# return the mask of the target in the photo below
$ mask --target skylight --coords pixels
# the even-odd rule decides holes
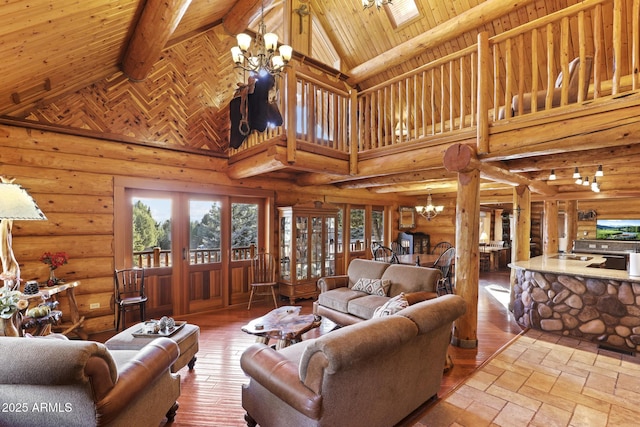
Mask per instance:
[[[393,27],[397,28],[418,17],[419,13],[418,9],[414,0],[393,0],[393,4],[388,4],[384,6]]]

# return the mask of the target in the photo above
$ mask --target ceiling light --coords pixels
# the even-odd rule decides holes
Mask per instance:
[[[591,187],[592,191],[597,192],[599,192],[599,185],[595,176],[592,183],[591,182]]]
[[[550,174],[549,176],[549,180],[556,180],[557,176],[556,178],[555,170],[553,169],[552,169]]]
[[[384,5],[388,4],[392,4],[392,0],[362,0],[363,8],[366,9],[375,6],[379,9]]]
[[[236,67],[251,73],[258,73],[263,70],[273,75],[278,75],[288,63],[292,56],[292,46],[284,45],[277,47],[278,36],[274,33],[267,33],[264,21],[264,1],[263,3],[259,29],[252,47],[252,39],[250,35],[243,33],[238,34],[236,37],[238,45],[231,48],[231,54]]]
[[[587,186],[587,188],[590,184],[589,179],[589,177],[585,177],[585,179],[584,179],[582,184],[583,186]]]
[[[582,185],[583,182],[582,177],[578,176],[578,177],[575,182],[575,184],[580,185]]]
[[[580,179],[581,181],[581,176],[579,172],[577,167],[576,166],[574,172],[572,176],[575,179]]]
[[[595,174],[596,177],[600,177],[604,176],[602,165],[599,165],[596,173]]]
[[[444,206],[434,206],[432,200],[431,194],[429,193],[427,198],[427,202],[426,206],[416,206],[416,212],[421,215],[429,221],[443,211]]]

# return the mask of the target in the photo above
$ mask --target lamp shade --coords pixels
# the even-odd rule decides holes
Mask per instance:
[[[0,183],[0,219],[21,220],[46,220],[47,218],[30,195],[20,185],[11,183]]]

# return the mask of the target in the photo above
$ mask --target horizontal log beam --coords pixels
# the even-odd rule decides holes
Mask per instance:
[[[549,196],[554,196],[558,190],[541,181],[532,180],[527,177],[513,173],[506,169],[487,163],[483,163],[478,159],[474,148],[469,145],[463,144],[454,144],[447,149],[445,153],[443,162],[446,169],[451,172],[466,173],[476,169],[480,171],[481,177],[492,181],[515,186],[522,185],[526,185],[533,192]]]

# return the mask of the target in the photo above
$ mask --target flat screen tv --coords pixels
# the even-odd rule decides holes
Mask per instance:
[[[634,220],[624,219],[609,219],[605,220],[601,219],[597,219],[596,239],[609,240],[632,241],[640,241],[640,220],[632,219]]]

